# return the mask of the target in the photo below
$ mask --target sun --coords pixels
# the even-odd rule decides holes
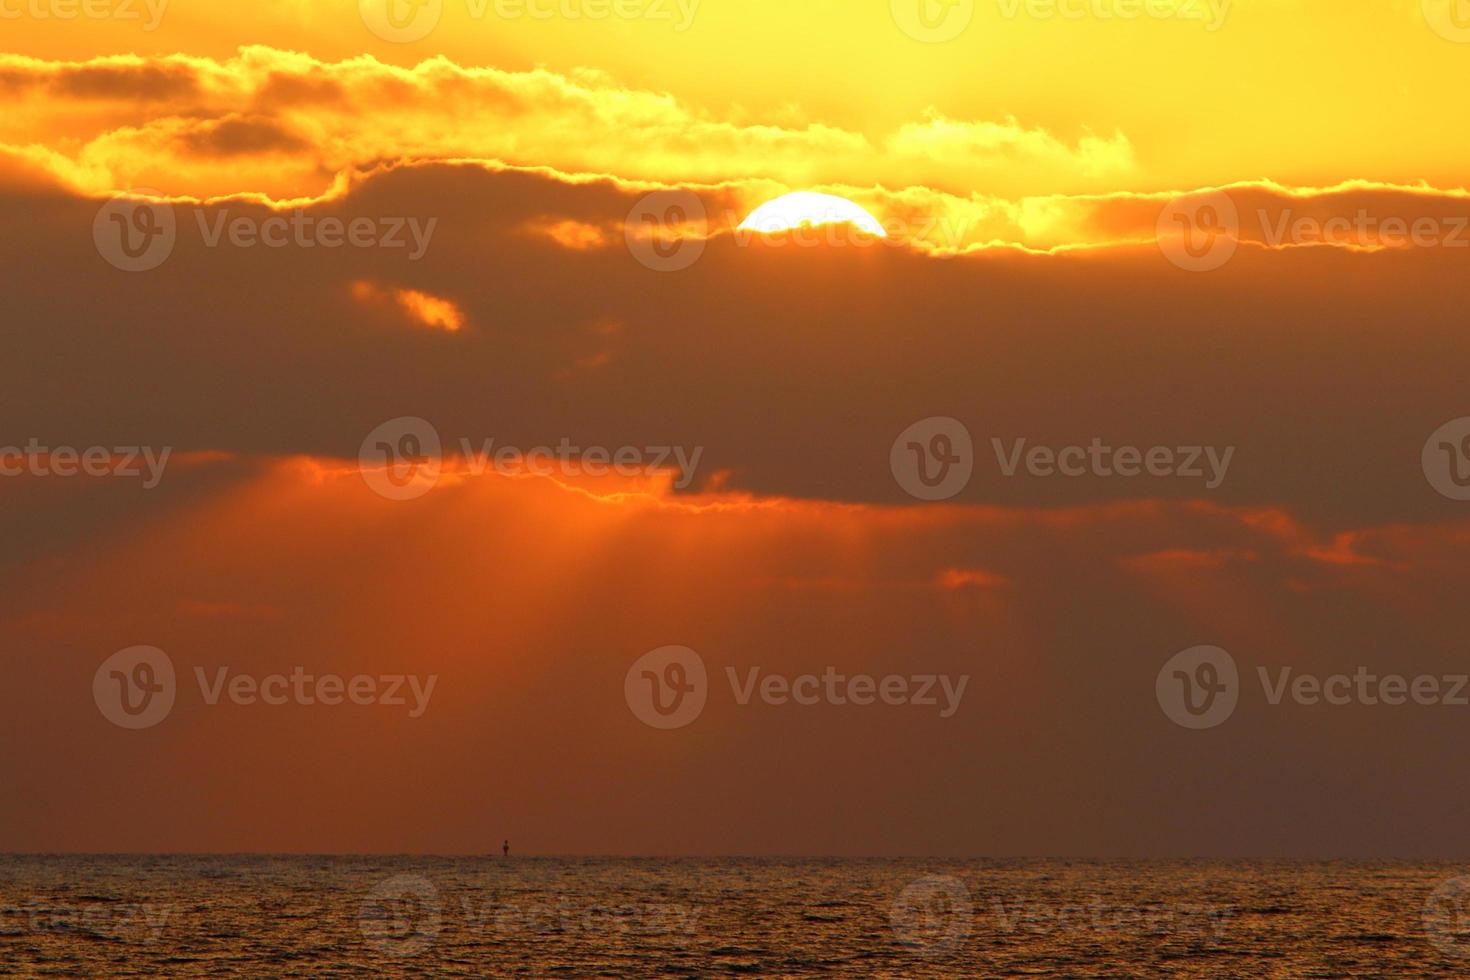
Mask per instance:
[[[867,211],[852,201],[835,195],[804,191],[789,193],[758,206],[739,226],[739,230],[769,234],[806,227],[847,223],[867,234],[882,238],[888,237],[883,226]]]

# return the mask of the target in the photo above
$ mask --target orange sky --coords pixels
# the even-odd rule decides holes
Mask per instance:
[[[8,269],[0,446],[169,447],[175,455],[160,481],[0,475],[2,719],[25,750],[0,756],[0,850],[473,851],[509,836],[531,853],[1436,855],[1464,850],[1457,712],[1271,711],[1257,702],[1217,733],[1182,732],[1154,704],[1154,673],[1175,652],[1206,642],[1233,650],[1242,665],[1436,672],[1461,667],[1468,506],[1426,481],[1426,438],[1466,406],[1469,226],[1463,88],[1470,47],[1439,0],[1344,5],[1323,0],[983,1],[949,40],[917,38],[901,3],[624,0],[639,16],[597,16],[599,0],[558,0],[555,16],[503,16],[547,0],[443,0],[422,38],[387,41],[381,0],[132,3],[140,18],[58,18],[42,0],[7,19],[0,59],[0,268]],[[111,653],[141,643],[165,649],[180,669],[401,671],[438,677],[434,705],[418,720],[379,710],[209,706],[190,693],[156,729],[121,731],[93,703],[92,674]],[[965,708],[953,717],[825,705],[801,711],[719,700],[687,731],[655,732],[629,713],[623,675],[647,651],[676,643],[699,650],[712,670],[927,672],[970,676]],[[1223,480],[1006,477],[991,440],[1234,449]],[[613,476],[470,472],[463,444],[676,447],[700,454],[686,483],[666,465]],[[949,502],[922,504],[890,470],[895,435],[936,415],[961,419],[975,439],[975,477]],[[890,231],[882,243],[839,232],[811,246],[736,232],[749,210],[791,189],[832,192],[860,204]],[[437,486],[411,501],[375,495],[358,462],[380,428],[408,415],[430,422],[448,460]],[[143,269],[104,239],[132,216],[136,190],[169,222],[168,251]],[[1182,215],[1224,222],[1206,250],[1176,230]],[[661,215],[682,208],[661,238],[636,216]]]

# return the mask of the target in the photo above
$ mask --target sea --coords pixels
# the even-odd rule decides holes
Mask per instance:
[[[1420,863],[862,859],[642,859],[487,857],[0,855],[0,977],[769,977],[1348,978],[1470,976],[1470,864]]]

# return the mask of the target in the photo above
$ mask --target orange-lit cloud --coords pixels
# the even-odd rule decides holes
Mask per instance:
[[[1452,503],[1428,486],[1418,456],[1430,432],[1464,412],[1461,380],[1452,368],[1470,354],[1458,314],[1467,287],[1456,247],[1357,249],[1243,243],[1213,272],[1184,271],[1151,239],[1161,197],[1101,199],[1075,220],[1090,248],[980,247],[946,258],[911,242],[774,242],[709,225],[690,266],[671,272],[650,268],[636,233],[601,248],[573,248],[527,229],[561,225],[620,230],[650,185],[464,162],[407,165],[361,174],[324,199],[274,207],[249,198],[169,204],[178,234],[167,259],[152,272],[126,273],[110,265],[93,239],[100,202],[57,185],[11,184],[0,220],[0,249],[50,283],[11,304],[32,363],[66,363],[67,371],[15,377],[2,397],[15,426],[45,433],[64,418],[67,438],[82,445],[151,442],[187,449],[353,456],[369,429],[398,415],[422,415],[439,427],[448,447],[492,437],[523,450],[568,438],[583,445],[703,447],[700,478],[759,495],[912,503],[882,462],[897,434],[919,419],[947,413],[972,427],[978,468],[964,499],[972,503],[1057,505],[1206,494],[1227,504],[1281,507],[1342,531],[1367,524],[1442,518]],[[1098,439],[1120,445],[1237,447],[1229,478],[1211,490],[1200,480],[1006,477],[990,441],[1023,439],[1056,447]],[[233,222],[409,219],[436,228],[419,261],[404,248],[245,247],[202,233],[226,210]],[[1357,187],[1320,192],[1231,187],[1240,215],[1294,208],[1305,214],[1418,214],[1450,223],[1463,201],[1453,193]],[[695,190],[709,216],[740,211],[740,187]],[[156,368],[202,348],[209,356],[187,373]],[[1333,408],[1331,427],[1294,408],[1304,399]],[[353,371],[333,367],[322,352],[353,350]],[[79,293],[62,284],[95,275],[100,288]],[[1260,222],[1241,222],[1241,238],[1259,237]]]
[[[1367,751],[1382,742],[1450,765],[1457,742],[1423,734],[1456,723],[1448,714],[1386,725],[1354,714],[1308,720],[1332,739],[1307,738],[1298,712],[1266,726],[1259,755],[1251,724],[1234,729],[1253,770],[1190,770],[1197,743],[1165,738],[1151,701],[1153,673],[1170,653],[1201,640],[1224,644],[1247,664],[1285,662],[1305,669],[1360,662],[1385,670],[1458,664],[1459,591],[1470,583],[1465,523],[1361,529],[1359,547],[1396,560],[1354,569],[1297,555],[1296,518],[1196,504],[1133,504],[1046,510],[840,506],[810,501],[671,496],[666,485],[574,489],[554,479],[469,474],[409,503],[377,497],[350,462],[258,459],[197,468],[149,496],[116,482],[88,481],[69,502],[30,503],[38,478],[0,483],[10,559],[0,569],[0,623],[10,638],[0,664],[28,681],[0,687],[0,712],[32,737],[32,749],[0,759],[0,777],[36,805],[0,809],[0,835],[22,850],[474,850],[491,811],[510,834],[571,852],[888,851],[919,834],[936,853],[964,852],[981,836],[995,853],[1026,853],[1047,840],[1080,852],[1105,839],[1129,853],[1229,852],[1255,837],[1269,817],[1200,830],[1193,817],[1225,803],[1313,809],[1338,805],[1287,774],[1361,748],[1346,779],[1397,828],[1390,775],[1403,760]],[[826,708],[804,717],[716,697],[684,739],[655,738],[624,706],[621,678],[637,655],[671,641],[695,646],[719,681],[726,667],[788,671],[949,672],[974,678],[963,710],[951,719]],[[411,672],[439,677],[431,710],[412,722],[387,709],[209,706],[192,690],[194,669],[265,673],[302,667],[309,672]],[[111,651],[140,642],[164,648],[179,669],[183,693],[172,715],[143,739],[119,739],[88,698],[90,672]],[[1058,827],[1044,821],[1057,799],[1035,789],[1035,770],[1065,785],[1123,785],[1144,802]],[[1209,541],[1255,554],[1253,561],[1178,565],[1165,577],[1118,575],[1120,563]],[[1424,847],[1449,846],[1460,825],[1414,816]],[[1428,783],[1427,796],[1450,812],[1467,792],[1454,780]],[[1321,831],[1311,820],[1277,842],[1312,847]],[[55,777],[82,754],[96,763],[88,780]],[[737,795],[726,792],[736,763],[761,776]],[[864,815],[837,827],[817,817],[836,805]],[[41,536],[21,534],[44,509],[56,515]],[[1292,607],[1281,597],[1299,584],[1319,598]],[[874,793],[873,773],[900,783],[903,793]],[[411,780],[415,792],[382,795],[383,781]],[[1370,834],[1353,839],[1360,850],[1388,846]],[[976,754],[974,745],[1026,747]],[[372,758],[370,773],[344,759]],[[1384,641],[1414,636],[1414,649]]]
[[[387,286],[366,280],[357,280],[351,284],[353,296],[364,304],[394,303],[415,323],[421,326],[453,333],[462,329],[465,322],[464,313],[450,300],[434,296],[420,290]]]
[[[163,58],[115,57],[79,62],[48,61],[16,55],[0,56],[0,88],[15,104],[0,132],[0,143],[47,146],[64,152],[74,166],[88,169],[99,191],[144,186],[203,197],[254,191],[286,199],[322,192],[336,173],[380,160],[477,158],[639,179],[714,183],[741,178],[771,178],[788,184],[886,182],[972,188],[1003,194],[1101,189],[1134,168],[1132,148],[1121,134],[1069,143],[1015,120],[966,121],[930,114],[879,138],[817,123],[786,127],[721,121],[661,93],[627,88],[598,73],[515,72],[458,65],[438,57],[406,70],[365,57],[330,63],[282,50],[248,46],[226,61],[180,55]]]

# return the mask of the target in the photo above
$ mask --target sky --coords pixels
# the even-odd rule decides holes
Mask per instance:
[[[1470,573],[1467,111],[1470,11],[1439,0],[1142,0],[778,1],[772,0],[264,0],[248,9],[201,0],[15,0],[0,4],[0,267],[5,273],[0,420],[0,723],[13,750],[0,755],[0,851],[481,853],[510,838],[524,854],[1461,857],[1470,786],[1456,777],[1470,711],[1463,609]],[[740,228],[750,211],[793,191],[832,195],[874,218],[883,237],[796,208],[784,233]]]

